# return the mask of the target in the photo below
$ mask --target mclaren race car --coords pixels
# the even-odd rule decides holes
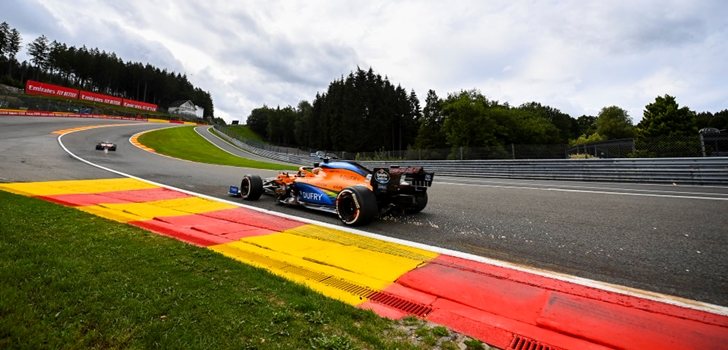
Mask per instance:
[[[426,207],[428,201],[427,190],[432,184],[434,173],[424,171],[422,167],[404,167],[392,166],[388,168],[375,168],[371,170],[353,161],[331,161],[329,156],[319,156],[323,163],[314,163],[312,167],[300,167],[296,173],[281,172],[275,177],[263,179],[256,175],[245,175],[242,179],[240,187],[230,186],[229,195],[241,197],[246,200],[257,200],[263,194],[272,195],[281,204],[297,206],[336,214],[345,225],[357,226],[366,224],[378,216],[394,211],[407,214],[418,213]]]
[[[113,143],[107,141],[98,142],[95,148],[97,150],[101,150],[116,151],[116,145]]]

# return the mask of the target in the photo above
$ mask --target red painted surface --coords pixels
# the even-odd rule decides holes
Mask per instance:
[[[273,232],[269,230],[216,218],[210,217],[204,214],[197,214],[180,216],[158,217],[152,220],[131,222],[130,224],[140,227],[193,244],[206,247],[212,245],[227,243],[238,240],[244,237],[248,237],[269,234]]]
[[[273,231],[282,231],[305,225],[305,223],[292,220],[244,208],[235,208],[205,213],[203,215],[228,221],[265,229]]]
[[[185,227],[203,233],[223,237],[231,241],[239,240],[241,238],[269,234],[275,232],[273,231],[252,226],[206,216],[206,212],[200,214],[169,217],[158,217],[153,220],[176,226]]]
[[[173,199],[189,197],[187,194],[163,188],[153,188],[151,189],[146,189],[122,191],[110,192],[106,192],[95,194],[72,194],[48,196],[40,196],[39,198],[63,205],[72,206],[80,206],[95,205],[103,203],[111,204],[114,203],[135,203],[152,201]]]
[[[164,235],[199,246],[206,247],[212,245],[227,243],[231,241],[231,239],[221,236],[214,235],[201,232],[188,227],[179,226],[156,220],[150,220],[148,221],[140,221],[130,222],[129,224]]]
[[[496,277],[470,270],[466,270],[435,263],[431,263],[412,271],[400,277],[396,282],[402,285],[483,311],[499,315],[507,316],[515,320],[535,324],[540,309],[548,299],[548,290]]]
[[[580,285],[530,273],[454,257],[442,255],[405,274],[382,291],[408,301],[429,306],[433,310],[424,319],[441,324],[501,348],[508,348],[515,336],[530,338],[555,350],[652,349],[728,349],[728,317]],[[130,223],[136,226],[200,246],[207,246],[231,242],[241,238],[283,231],[304,225],[300,222],[244,208],[236,208],[192,215],[156,218],[152,220]],[[185,193],[159,188],[154,189],[112,192],[94,194],[49,196],[40,198],[66,205],[75,206],[109,203],[141,202],[188,197]],[[386,317],[400,318],[406,315],[405,311],[369,300],[359,306]]]
[[[445,255],[442,255],[430,263],[448,266],[462,270],[467,270],[503,279],[548,290],[558,291],[567,294],[591,298],[618,305],[626,306],[652,312],[661,313],[721,326],[728,327],[728,317],[715,314],[653,301],[647,299],[635,297],[563,281],[530,273],[464,259]]]
[[[69,194],[67,195],[43,196],[36,197],[38,198],[55,203],[67,206],[83,206],[94,205],[102,203],[112,204],[117,203],[130,203],[129,201],[121,199],[108,197],[103,195],[95,194]]]
[[[409,288],[399,284],[395,283],[382,290],[382,291],[396,296],[408,301],[425,305],[430,305],[436,301],[437,297],[431,294],[424,293],[414,289]],[[373,311],[379,315],[385,317],[392,319],[400,319],[408,315],[408,314],[399,309],[395,308],[375,302],[368,301],[358,305],[360,308]]]
[[[445,325],[457,331],[481,340],[497,347],[507,349],[515,335],[526,337],[538,341],[542,344],[550,346],[554,350],[562,349],[569,350],[606,350],[610,348],[587,340],[555,332],[505,317],[489,313],[443,299],[439,299],[435,306],[435,310],[425,318],[436,323]]]
[[[592,299],[560,293],[553,293],[545,305],[538,320],[539,325],[615,347],[629,349],[728,349],[728,328],[658,313],[654,313]]]
[[[504,332],[519,334],[546,344],[567,349],[578,349],[606,347],[624,349],[728,349],[728,336],[727,317],[583,286],[523,272],[448,256],[442,256],[400,277],[396,283],[438,297],[431,305],[433,311],[426,319],[443,324],[497,346],[503,347]]]

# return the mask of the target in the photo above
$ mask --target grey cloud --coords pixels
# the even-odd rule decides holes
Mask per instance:
[[[44,34],[50,38],[64,31],[63,30],[54,14],[49,11],[36,1],[12,0],[0,1],[0,13],[5,14],[0,17],[0,22],[4,21],[8,23],[12,28],[16,28],[21,34],[24,42],[30,42],[37,36]]]
[[[350,47],[342,45],[304,41],[295,44],[291,41],[284,38],[268,37],[267,41],[262,36],[252,43],[245,43],[225,51],[222,56],[225,61],[233,64],[243,61],[252,65],[271,81],[310,86],[320,86],[329,82],[342,74],[346,74],[355,67],[357,60],[356,52]]]
[[[689,3],[669,1],[625,2],[567,2],[554,6],[546,7],[539,17],[542,23],[555,37],[587,48],[591,47],[609,53],[621,54],[680,47],[697,43],[705,39],[711,29],[725,24],[726,6],[719,1],[698,1]]]
[[[621,35],[616,38],[614,45],[624,42],[629,49],[636,50],[646,50],[665,47],[675,47],[694,43],[701,40],[705,37],[706,31],[705,23],[700,18],[671,18],[659,17],[647,18],[634,16],[629,23],[623,26],[622,30],[618,30]]]

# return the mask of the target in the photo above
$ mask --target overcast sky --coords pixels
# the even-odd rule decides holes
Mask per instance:
[[[18,59],[27,59],[26,45],[42,34],[68,45],[94,47],[114,53],[127,61],[139,61],[186,74],[192,84],[211,93],[217,118],[245,121],[251,109],[261,106],[296,105],[301,100],[313,101],[316,93],[325,91],[330,82],[360,67],[389,77],[391,82],[416,92],[423,106],[427,90],[434,89],[441,98],[463,89],[479,89],[487,98],[517,105],[533,100],[559,109],[574,117],[597,114],[602,107],[614,105],[627,109],[635,124],[642,118],[644,106],[663,94],[676,95],[678,103],[694,110],[715,112],[728,108],[728,1],[655,0],[493,1],[346,1],[128,0],[124,1],[78,0],[0,0],[0,19],[21,31],[24,46]]]

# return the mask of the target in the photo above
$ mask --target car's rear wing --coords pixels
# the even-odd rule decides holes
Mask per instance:
[[[371,177],[371,183],[372,189],[376,192],[383,192],[396,191],[405,187],[412,187],[416,189],[425,189],[433,184],[434,172],[425,172],[422,167],[404,167],[392,166],[388,168],[374,168]]]

